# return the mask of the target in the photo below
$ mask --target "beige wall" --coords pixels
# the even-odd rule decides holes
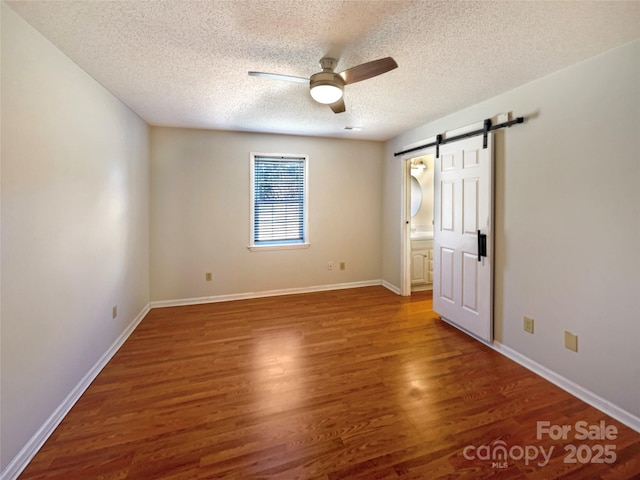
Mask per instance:
[[[1,254],[1,465],[2,472],[148,303],[148,129],[146,124],[2,3],[1,208],[2,249]],[[113,305],[118,305],[118,317],[112,320]]]
[[[401,178],[401,160],[392,154],[415,142],[508,111],[530,117],[527,122],[496,135],[495,337],[499,342],[640,418],[640,259],[640,42],[634,42],[409,132],[388,142],[383,180],[383,280],[400,286]],[[564,329],[579,335],[579,353],[570,352],[562,346]],[[535,318],[535,335],[523,332],[523,315]]]
[[[153,301],[166,301],[373,281],[379,282],[381,277],[381,177],[384,143],[294,136],[151,127],[151,297]],[[307,249],[253,252],[248,250],[250,205],[249,152],[309,154],[309,235],[311,247]],[[346,262],[346,270],[327,271],[328,261]],[[213,272],[213,281],[205,282],[205,272]]]

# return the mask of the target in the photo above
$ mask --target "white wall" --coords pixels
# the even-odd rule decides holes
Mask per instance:
[[[640,415],[640,228],[640,42],[636,41],[447,117],[415,129],[388,142],[384,172],[383,279],[400,286],[401,160],[392,154],[421,139],[476,122],[508,110],[529,117],[528,122],[497,134],[496,150],[495,335],[499,342],[591,391],[636,417]],[[563,348],[563,330],[579,335],[579,354]],[[523,315],[535,318],[535,335],[527,334],[522,330]]]
[[[2,3],[1,206],[2,249],[1,254],[1,467],[2,472],[100,358],[146,306],[149,300],[148,261],[148,129],[145,123]],[[118,317],[112,320],[113,305],[118,305]]]
[[[151,297],[154,302],[332,285],[356,282],[381,281],[381,175],[384,150],[384,143],[294,136],[151,127]],[[248,250],[250,205],[250,152],[309,154],[309,232],[311,247],[307,249],[252,252]],[[328,261],[346,261],[346,270],[327,271]],[[213,272],[213,281],[205,282],[205,272]]]

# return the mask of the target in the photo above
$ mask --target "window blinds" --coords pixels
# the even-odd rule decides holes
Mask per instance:
[[[255,245],[284,244],[305,243],[304,215],[305,208],[305,158],[280,158],[254,157],[254,212],[253,239]]]

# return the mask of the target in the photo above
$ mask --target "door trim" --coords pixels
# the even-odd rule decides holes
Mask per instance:
[[[401,281],[400,296],[411,296],[411,217],[410,213],[411,195],[411,190],[410,186],[411,176],[410,162],[414,158],[429,155],[431,154],[435,156],[435,147],[429,147],[422,150],[413,152],[402,157],[402,205],[401,226],[402,230],[401,239]],[[424,144],[424,141],[419,142]]]

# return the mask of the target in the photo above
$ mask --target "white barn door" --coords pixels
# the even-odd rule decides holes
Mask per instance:
[[[483,148],[483,137],[480,136],[440,146],[440,157],[435,159],[434,178],[434,279],[433,308],[440,316],[484,341],[491,342],[493,337],[493,137],[490,132],[487,137],[487,148]]]

